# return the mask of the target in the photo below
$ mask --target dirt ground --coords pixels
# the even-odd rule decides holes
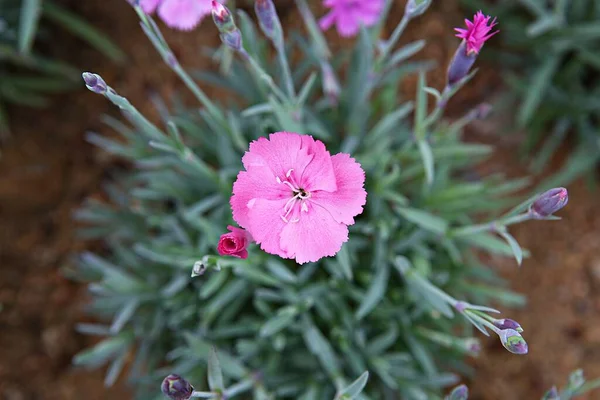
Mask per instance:
[[[127,399],[131,397],[123,383],[112,389],[103,388],[103,371],[88,372],[74,369],[69,365],[72,355],[90,343],[90,339],[75,333],[74,324],[84,319],[85,288],[65,278],[60,269],[70,264],[73,253],[96,244],[76,240],[72,213],[86,197],[101,193],[103,182],[111,176],[112,161],[83,140],[85,131],[94,130],[109,134],[99,121],[102,114],[116,112],[105,99],[83,90],[58,97],[51,108],[41,111],[11,109],[14,137],[2,150],[0,167],[0,399],[15,400]],[[600,217],[594,212],[598,201],[582,184],[576,184],[570,190],[570,205],[561,213],[564,221],[549,223],[533,222],[513,229],[515,236],[533,253],[520,270],[509,260],[494,260],[494,264],[512,281],[514,289],[529,296],[529,304],[522,310],[506,310],[506,314],[522,322],[531,353],[524,357],[511,356],[494,340],[484,341],[486,347],[476,364],[478,379],[471,384],[474,399],[536,399],[554,382],[562,383],[573,368],[584,367],[589,377],[600,376],[600,252]],[[98,72],[114,87],[147,114],[154,115],[148,96],[154,91],[168,97],[181,87],[177,79],[163,64],[139,29],[135,14],[123,0],[61,0],[106,32],[126,51],[130,60],[125,66],[117,67],[68,36],[58,35],[53,53],[67,58],[84,70]],[[451,35],[452,27],[463,19],[454,1],[435,2],[434,9],[409,27],[405,41],[426,37],[429,42],[423,57],[436,59],[440,66],[432,76],[431,85],[441,87],[444,67],[451,56],[456,42]],[[210,22],[192,33],[169,32],[167,37],[183,66],[206,67],[209,63],[200,53],[200,46],[214,44],[218,39]],[[497,79],[484,72],[452,107],[474,104],[487,98],[497,87]],[[495,137],[492,127],[491,132],[473,132],[474,136],[498,142],[500,154],[489,168],[504,169],[515,164],[513,145]],[[397,1],[391,22],[398,21],[404,1]],[[408,81],[402,86],[407,96],[414,94],[415,81]]]

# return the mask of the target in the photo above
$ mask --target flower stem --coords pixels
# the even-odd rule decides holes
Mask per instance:
[[[399,24],[397,25],[389,39],[383,43],[382,48],[377,60],[376,65],[382,66],[381,65],[387,58],[392,49],[396,44],[404,31],[410,20],[410,17],[405,13]]]
[[[293,102],[296,98],[296,94],[293,80],[289,64],[288,58],[285,51],[285,45],[282,44],[278,45],[276,50],[277,52],[279,62],[282,69],[284,79],[286,88],[288,95]]]
[[[250,68],[260,80],[264,81],[269,87],[274,94],[282,101],[286,102],[287,97],[275,83],[272,78],[258,63],[249,53],[242,49],[239,53],[242,57],[247,63]]]
[[[191,395],[191,398],[201,398],[210,399],[215,398],[219,395],[217,393],[209,392],[193,391]]]

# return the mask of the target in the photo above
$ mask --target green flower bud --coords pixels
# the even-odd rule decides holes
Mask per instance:
[[[513,329],[504,329],[506,330],[501,330],[498,334],[500,338],[502,345],[511,353],[520,355],[528,353],[528,346],[526,342],[519,332]]]

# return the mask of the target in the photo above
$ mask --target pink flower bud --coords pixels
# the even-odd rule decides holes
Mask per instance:
[[[218,2],[214,0],[212,0],[212,13],[213,19],[219,30],[223,24],[224,25],[228,23],[232,20],[232,16],[228,9]]]
[[[523,332],[523,328],[521,327],[519,323],[511,319],[497,319],[493,321],[494,326],[502,330],[508,329],[512,329],[515,330],[520,333]]]
[[[252,241],[251,235],[243,229],[231,226],[227,228],[232,232],[221,235],[217,249],[220,255],[226,255],[244,259],[248,257],[247,247]]]
[[[550,216],[566,206],[568,202],[568,194],[567,189],[561,187],[557,188],[554,188],[547,191],[540,195],[533,203],[530,208],[530,213],[536,218],[545,218]]]

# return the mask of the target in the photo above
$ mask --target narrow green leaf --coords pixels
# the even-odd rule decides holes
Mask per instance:
[[[427,185],[431,186],[434,180],[434,159],[431,148],[429,144],[426,140],[420,140],[418,143],[419,151],[420,151],[426,175],[426,179]]]
[[[442,218],[421,210],[411,208],[397,207],[395,210],[402,216],[407,220],[425,229],[433,232],[439,234],[445,234],[448,228],[448,223]]]
[[[368,381],[369,377],[369,372],[365,371],[363,374],[336,396],[336,399],[343,400],[341,399],[347,400],[345,399],[351,400],[356,398],[362,392]]]
[[[510,246],[513,254],[517,261],[519,266],[521,266],[523,257],[523,252],[520,246],[514,237],[507,232],[502,230],[498,232],[507,242]]]
[[[223,376],[219,360],[216,349],[213,345],[209,353],[208,362],[208,381],[209,387],[212,391],[216,391],[222,394],[224,387]]]
[[[360,320],[370,313],[384,297],[387,287],[389,276],[389,266],[386,262],[381,265],[377,266],[379,268],[372,282],[372,283],[363,299],[359,308],[356,313],[356,318]]]
[[[22,0],[19,27],[18,44],[20,53],[29,53],[31,49],[37,30],[37,28],[41,12],[42,0]]]

